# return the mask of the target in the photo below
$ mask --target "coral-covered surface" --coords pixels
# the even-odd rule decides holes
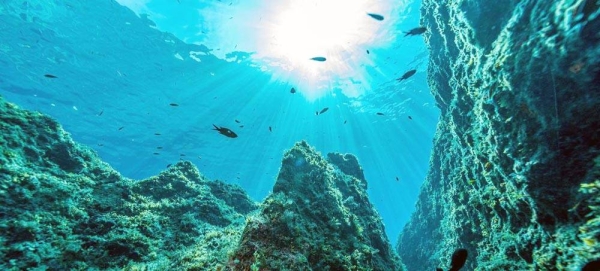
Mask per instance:
[[[260,270],[402,270],[400,263],[387,238],[380,218],[367,198],[366,189],[366,182],[356,158],[352,155],[330,154],[331,164],[306,143],[301,141],[285,154],[280,172],[271,195],[265,200],[259,214],[249,217],[240,246],[230,260],[232,270],[245,270],[254,268]]]
[[[279,176],[272,193],[260,206],[249,198],[240,187],[205,179],[190,162],[180,161],[154,177],[138,181],[124,178],[86,147],[75,143],[56,121],[42,114],[22,110],[0,98],[0,163],[0,270],[48,269],[53,270],[88,269],[175,270],[402,270],[401,265],[386,236],[381,219],[367,198],[366,182],[357,158],[349,154],[329,153],[330,163],[305,142],[298,143],[285,154]]]
[[[0,98],[0,189],[0,270],[44,269],[63,270],[73,269],[144,268],[166,270],[174,268],[203,270],[216,267],[227,260],[227,252],[235,246],[243,228],[246,215],[258,207],[239,187],[205,179],[190,162],[179,162],[155,177],[138,181],[123,178],[86,147],[74,143],[58,123],[46,116],[22,110]]]
[[[450,256],[457,247],[465,247],[469,253],[466,269],[497,270],[551,270],[576,269],[586,262],[600,257],[598,162],[600,142],[600,56],[600,18],[596,1],[534,1],[522,0],[500,1],[446,1],[424,0],[422,10],[422,24],[427,27],[426,41],[430,49],[429,82],[442,114],[436,135],[429,173],[421,192],[416,211],[400,236],[397,249],[408,270],[422,270],[440,267],[447,269]]]

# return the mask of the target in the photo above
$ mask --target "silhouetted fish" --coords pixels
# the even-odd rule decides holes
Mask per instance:
[[[428,29],[425,27],[417,27],[412,29],[407,32],[404,33],[406,33],[405,37],[410,35],[411,36],[418,35],[423,33]]]
[[[385,115],[383,113],[379,112],[377,112],[377,115]]]
[[[45,74],[44,76],[48,78],[57,78],[57,76],[50,74]]]
[[[377,14],[371,13],[367,13],[367,15],[368,15],[374,19],[380,21],[384,20],[384,16]]]
[[[370,51],[368,50],[365,51],[367,52],[365,53],[370,54]]]
[[[328,107],[323,108],[321,111],[316,112],[316,115],[322,114],[326,112],[328,109]]]
[[[223,127],[219,127],[213,124],[214,127],[216,127],[212,130],[215,130],[219,132],[221,134],[228,137],[232,138],[236,138],[237,136],[238,135],[231,130],[227,128]]]
[[[123,126],[117,129],[119,130],[119,131],[123,129],[125,127]]]
[[[159,133],[154,133],[154,135],[158,136],[162,135]]]
[[[179,106],[177,103],[170,103],[170,106],[176,107]]]
[[[272,132],[272,128],[273,127],[269,126],[269,131]]]
[[[296,92],[295,88],[292,87],[290,91],[290,93],[295,94],[293,93],[297,93]]]
[[[168,168],[173,164],[167,164],[166,168]]]
[[[458,249],[453,253],[451,262],[451,266],[449,270],[450,271],[457,271],[461,269],[464,265],[466,261],[468,254],[467,250],[462,248]]]
[[[312,60],[322,62],[326,61],[326,58],[324,57],[314,57],[309,60]]]
[[[347,122],[347,120],[345,120],[343,124],[346,124]]]
[[[414,70],[410,70],[405,73],[399,78],[397,80],[401,81],[409,78],[415,74],[416,73],[416,69],[412,69]]]
[[[235,120],[236,123],[240,123],[240,121],[236,119]]]
[[[97,116],[101,116],[103,114],[104,110],[102,109],[97,115]]]
[[[410,116],[407,117],[409,118],[407,119],[412,120],[412,117]]]
[[[399,181],[399,178],[397,177],[395,177],[396,181]]]

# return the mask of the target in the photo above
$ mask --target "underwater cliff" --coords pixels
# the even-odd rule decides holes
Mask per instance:
[[[367,198],[367,183],[355,156],[348,154],[329,153],[327,160],[305,142],[299,142],[284,155],[281,170],[272,194],[261,204],[252,201],[242,189],[237,186],[205,179],[191,162],[181,161],[169,167],[157,176],[138,181],[122,177],[87,147],[75,143],[56,121],[42,114],[23,110],[0,97],[0,196],[0,270],[48,269],[48,270],[124,268],[130,270],[401,270],[402,266],[386,236],[381,219]]]
[[[470,252],[465,270],[551,270],[576,269],[592,259],[600,258],[600,104],[600,19],[597,1],[530,1],[526,0],[498,1],[442,1],[424,0],[422,8],[422,24],[431,31],[425,35],[430,51],[428,73],[430,87],[442,112],[435,139],[429,174],[422,188],[416,211],[398,239],[397,249],[408,270],[432,270],[437,267],[447,269],[452,252],[461,246]]]

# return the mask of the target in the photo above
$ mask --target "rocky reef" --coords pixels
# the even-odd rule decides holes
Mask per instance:
[[[298,143],[284,155],[281,169],[271,195],[266,198],[258,215],[249,217],[241,242],[230,262],[234,270],[403,270],[385,234],[381,219],[367,198],[366,189],[367,184],[357,160],[353,155],[332,153],[328,155],[331,162],[327,161],[305,142]]]
[[[206,179],[191,162],[180,161],[154,177],[138,181],[122,177],[87,147],[75,143],[56,121],[42,114],[23,110],[0,97],[0,227],[0,270],[38,269],[42,270],[97,269],[156,270],[401,270],[401,265],[386,236],[381,219],[367,198],[366,189],[367,184],[357,159],[349,154],[329,153],[330,163],[305,142],[298,143],[286,153],[272,194],[260,205],[250,199],[242,189],[236,186]]]
[[[179,162],[155,177],[138,181],[124,178],[102,161],[89,148],[75,143],[56,121],[41,114],[22,110],[0,98],[0,151],[0,270],[46,269],[55,270],[124,268],[165,270],[174,268],[202,270],[212,268],[225,261],[239,239],[245,222],[245,216],[258,207],[239,187],[204,178],[190,162]]]
[[[431,51],[428,73],[431,90],[442,113],[435,138],[429,173],[421,191],[416,211],[398,239],[397,249],[408,270],[432,270],[437,267],[447,269],[452,252],[460,246],[470,251],[466,268],[486,270],[551,270],[576,269],[592,259],[600,258],[600,215],[598,208],[600,193],[600,117],[600,31],[600,18],[596,1],[535,1],[523,0],[501,1],[449,1],[423,0],[421,23],[429,29],[424,38]]]

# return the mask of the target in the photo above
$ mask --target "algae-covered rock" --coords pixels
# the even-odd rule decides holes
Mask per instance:
[[[183,161],[172,166],[157,176],[139,181],[124,178],[102,161],[89,148],[76,144],[57,122],[44,115],[20,109],[0,98],[0,208],[0,270],[46,269],[59,270],[124,268],[165,270],[174,268],[203,270],[218,267],[226,262],[228,252],[234,248],[241,234],[246,215],[258,207],[239,187],[205,179],[191,163]]]
[[[600,41],[588,30],[597,26],[600,18],[596,1],[534,1],[522,0],[500,1],[463,1],[458,5],[452,1],[424,0],[421,24],[429,30],[424,36],[430,50],[428,72],[430,88],[442,113],[435,138],[429,173],[421,191],[416,211],[398,239],[398,252],[409,270],[431,270],[437,267],[447,269],[453,251],[461,246],[470,252],[465,269],[498,270],[550,270],[577,269],[590,260],[600,258],[600,237],[596,228],[599,215],[596,211],[597,179],[595,160],[600,150],[600,91]]]
[[[327,161],[304,141],[298,143],[285,154],[280,171],[272,193],[263,203],[259,214],[248,218],[240,245],[230,260],[229,268],[235,270],[402,270],[401,264],[393,251],[385,234],[383,225],[379,216],[367,198],[365,180],[355,176],[363,177],[362,171],[355,157],[348,155],[331,154],[340,168]]]

